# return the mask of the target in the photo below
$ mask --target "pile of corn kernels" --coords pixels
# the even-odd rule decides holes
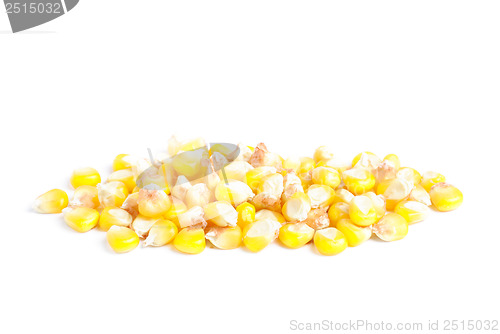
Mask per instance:
[[[260,252],[277,238],[285,247],[298,248],[312,242],[321,255],[335,255],[350,247],[358,246],[374,235],[384,241],[400,240],[407,235],[409,225],[422,221],[428,216],[431,207],[438,211],[450,211],[460,207],[464,197],[457,188],[445,182],[445,176],[435,172],[420,173],[409,167],[401,167],[398,156],[391,154],[381,159],[371,152],[360,153],[349,163],[341,163],[325,145],[317,148],[312,157],[284,159],[261,143],[254,148],[242,145],[215,144],[208,147],[201,138],[181,142],[174,137],[169,140],[168,151],[164,158],[152,161],[125,154],[118,155],[113,162],[113,171],[104,183],[96,169],[84,168],[75,170],[70,179],[74,192],[71,202],[63,190],[53,189],[35,199],[34,209],[41,213],[63,213],[65,223],[78,232],[86,232],[96,227],[106,232],[109,245],[115,252],[122,253],[135,249],[143,238],[143,245],[159,247],[171,243],[180,253],[199,254],[206,248],[206,239],[217,249],[236,249],[242,244],[251,252]]]

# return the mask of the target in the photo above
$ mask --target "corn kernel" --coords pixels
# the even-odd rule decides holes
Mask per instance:
[[[57,189],[53,189],[39,196],[35,201],[33,205],[34,210],[40,213],[61,213],[63,209],[67,207],[68,203],[68,195],[63,190]]]
[[[110,227],[114,225],[128,227],[132,224],[133,218],[128,212],[123,209],[112,207],[107,207],[103,209],[100,215],[98,225],[99,229],[103,231],[108,231]]]
[[[308,172],[311,170],[315,167],[315,163],[314,159],[307,157],[303,157],[299,159],[301,163],[299,168],[297,172],[299,174],[303,174]]]
[[[204,213],[205,215],[203,208],[199,207],[193,207],[191,208],[185,212],[178,215],[178,219],[179,225],[182,228],[189,227],[201,224],[202,225],[206,225],[206,222],[204,218]]]
[[[289,200],[284,204],[282,209],[282,213],[286,220],[290,222],[295,221],[302,221],[306,219],[308,214],[311,209],[311,202],[308,196],[304,193],[300,193],[298,192],[291,196]]]
[[[396,175],[397,178],[406,180],[414,185],[415,185],[419,184],[421,180],[421,176],[419,172],[412,168],[408,167],[404,167],[399,169]]]
[[[389,154],[384,157],[383,161],[386,161],[391,162],[397,172],[400,168],[400,160],[398,156],[394,154]]]
[[[116,181],[111,181],[113,182],[101,183],[97,185],[98,193],[98,197],[100,202],[104,207],[111,206],[120,207],[128,196],[128,191],[126,186],[122,182]]]
[[[281,174],[275,173],[263,177],[259,185],[257,193],[266,193],[276,198],[280,199],[284,189],[284,178]]]
[[[237,224],[242,228],[243,228],[250,223],[254,222],[255,221],[256,211],[255,207],[251,204],[247,202],[244,202],[236,207],[236,209],[238,213],[238,220]]]
[[[390,181],[387,187],[383,193],[383,195],[386,200],[386,206],[387,210],[393,210],[396,204],[408,198],[413,188],[413,184],[403,179],[396,178]]]
[[[276,168],[272,167],[265,166],[261,166],[248,171],[246,174],[246,184],[250,187],[252,191],[257,192],[262,179],[266,176],[277,172]]]
[[[349,247],[354,247],[358,246],[369,239],[372,234],[372,226],[362,227],[356,225],[349,219],[342,219],[337,222],[336,228],[343,233],[347,240]]]
[[[372,153],[368,153],[362,152],[357,162],[356,161],[355,165],[353,160],[352,168],[361,168],[366,169],[372,173],[378,168],[382,161],[379,157]]]
[[[375,193],[371,192],[366,192],[368,193],[363,194],[371,199],[371,200],[377,216],[377,219],[379,219],[385,215],[386,211],[386,203],[385,198],[381,195],[376,195]]]
[[[281,211],[281,201],[280,197],[276,197],[268,193],[264,192],[258,194],[251,200],[251,204],[255,205],[256,210],[261,210],[266,209],[274,211]]]
[[[126,196],[128,197],[126,199],[121,206],[121,209],[123,209],[126,211],[135,219],[139,213],[138,208],[139,191]]]
[[[172,204],[169,210],[164,216],[165,219],[168,220],[172,221],[179,229],[180,227],[178,217],[180,214],[185,213],[188,209],[187,207],[182,201],[175,197],[172,197],[171,200],[172,200]]]
[[[205,237],[208,240],[217,248],[225,250],[234,249],[239,247],[242,241],[242,231],[239,226],[227,227],[213,226],[208,228]]]
[[[112,165],[113,171],[115,171],[132,168],[132,165],[129,159],[129,155],[127,154],[120,154],[115,157],[115,158]]]
[[[76,231],[83,233],[88,231],[92,229],[97,225],[99,218],[99,212],[95,209],[84,207],[78,207],[74,208],[67,208],[63,210],[64,218],[66,224]]]
[[[421,184],[428,193],[432,187],[433,186],[438,183],[445,182],[446,180],[444,175],[435,172],[430,171],[423,173],[421,180]]]
[[[386,215],[375,224],[373,226],[372,230],[381,240],[386,241],[394,241],[399,240],[403,238],[407,235],[408,231],[408,224],[406,220],[400,215],[396,213],[389,213]]]
[[[107,232],[107,235],[106,235],[108,243],[113,250],[118,253],[125,253],[130,251],[134,249],[138,246],[140,241],[138,235],[134,231],[129,228],[120,226],[113,225]]]
[[[188,179],[184,176],[180,175],[177,179],[176,183],[174,187],[172,187],[172,195],[180,199],[180,200],[184,200],[185,197],[187,192],[192,186]]]
[[[144,246],[162,246],[167,244],[174,239],[178,232],[178,228],[172,221],[164,219],[159,219],[154,223],[150,229],[147,237],[144,242]]]
[[[212,195],[210,190],[207,185],[203,183],[199,183],[192,186],[187,192],[184,200],[188,208],[191,208],[195,206],[199,206],[203,207],[210,202]]]
[[[377,220],[377,213],[375,210],[372,200],[367,196],[363,195],[359,195],[354,197],[354,199],[350,203],[349,214],[351,221],[355,224],[359,226],[365,227],[374,224]]]
[[[460,190],[453,186],[449,184],[445,183],[438,183],[432,187],[429,193],[431,201],[435,208],[439,211],[449,211],[454,210],[462,204],[463,200],[463,195]]]
[[[326,228],[330,226],[330,222],[326,207],[322,208],[319,208],[310,210],[307,217],[303,222],[307,224],[310,227],[316,230]]]
[[[215,190],[215,196],[218,201],[225,201],[230,203],[236,206],[254,197],[252,190],[248,185],[243,182],[235,180],[228,180],[227,185],[223,180],[218,184]]]
[[[167,195],[170,194],[170,187],[169,182],[172,182],[171,177],[168,176],[172,174],[168,170],[170,167],[163,163],[160,167],[152,166],[140,174],[137,178],[135,182],[138,187],[144,189],[153,189],[160,190],[164,191]]]
[[[204,166],[201,161],[209,161],[209,156],[208,151],[206,147],[202,147],[202,148],[191,150],[176,154],[173,158],[172,165],[175,170],[179,175],[183,175],[189,179],[195,179],[204,175],[206,175],[207,169],[208,166]]]
[[[163,216],[168,212],[171,206],[171,201],[164,191],[160,190],[153,190],[141,189],[139,192],[138,205],[138,209],[140,214],[146,217],[150,217],[154,218]]]
[[[343,202],[339,202],[334,204],[330,207],[328,211],[328,215],[330,220],[330,225],[331,227],[335,227],[337,223],[340,219],[344,219],[349,218],[349,204]]]
[[[374,175],[377,183],[379,183],[396,178],[397,173],[397,169],[395,167],[393,162],[384,160],[378,166],[373,172]]]
[[[256,220],[255,222],[248,224],[245,228],[243,232],[243,242],[248,249],[253,252],[258,252],[266,247],[277,238],[279,234],[279,230],[281,226],[278,222],[272,219],[264,219],[262,220]]]
[[[136,184],[134,174],[131,169],[121,169],[110,174],[108,178],[108,182],[111,181],[119,181],[125,184],[126,185],[129,192],[132,192],[136,186]]]
[[[430,209],[425,205],[419,202],[413,201],[402,201],[395,206],[394,212],[402,216],[406,220],[409,225],[419,222],[423,220],[429,215]]]
[[[101,179],[98,171],[90,167],[85,167],[87,168],[82,168],[74,170],[70,180],[71,184],[75,189],[82,185],[86,185],[95,186],[101,182]]]
[[[355,195],[360,195],[373,189],[376,181],[374,176],[371,172],[366,169],[360,168],[354,168],[349,170],[344,171],[343,176],[343,180],[348,190]]]
[[[429,193],[420,185],[416,185],[412,190],[409,197],[409,200],[416,201],[426,205],[429,206],[432,204],[431,202]]]
[[[238,213],[234,207],[227,202],[217,201],[208,204],[204,206],[204,218],[207,222],[211,222],[216,225],[223,227],[232,226],[236,226],[238,221]]]
[[[313,184],[327,185],[335,189],[341,183],[340,175],[337,170],[327,167],[317,167],[312,170],[312,180]]]
[[[149,232],[150,228],[161,218],[156,218],[146,217],[140,214],[132,221],[131,227],[139,237],[144,238],[146,237]]]
[[[326,185],[312,184],[307,190],[307,195],[310,199],[311,204],[311,208],[326,207],[330,206],[333,202],[335,195],[335,191],[330,187]]]
[[[184,253],[191,254],[198,254],[202,252],[206,247],[205,234],[203,228],[191,227],[187,227],[179,231],[175,238],[173,242],[174,247],[179,251]]]
[[[248,163],[249,162],[243,161],[234,161],[224,167],[224,171],[227,179],[231,179],[246,182],[246,176],[248,172],[254,169],[255,168]],[[223,179],[223,175],[222,171],[223,170],[219,171],[219,176],[222,180]]]
[[[311,241],[314,235],[315,230],[304,223],[298,222],[300,223],[288,223],[284,225],[280,228],[279,234],[279,238],[282,243],[286,246],[293,249],[299,248]]]
[[[212,157],[215,153],[216,153],[220,154],[226,158],[228,160],[233,160],[237,157],[236,153],[237,154],[240,148],[233,144],[223,143],[215,143],[217,144],[212,144],[211,143],[209,152]]]
[[[317,230],[314,235],[314,244],[319,253],[323,255],[336,255],[340,253],[346,249],[348,245],[347,239],[343,233],[339,230],[333,227]]]
[[[349,204],[354,197],[354,196],[349,190],[345,189],[337,189],[335,192],[335,197],[334,195],[333,203],[336,203],[341,202]]]
[[[267,219],[271,219],[276,221],[282,225],[286,223],[286,219],[285,218],[281,213],[274,211],[264,209],[256,212],[254,221]]]
[[[82,206],[92,208],[98,208],[100,204],[98,196],[98,190],[96,186],[83,185],[75,189],[72,200],[69,204],[72,207],[77,207]]]
[[[327,167],[335,169],[339,174],[341,174],[346,170],[351,168],[351,164],[340,159],[336,158],[326,160],[322,160],[316,163],[316,167]]]
[[[326,146],[319,146],[315,151],[313,156],[314,160],[316,163],[322,160],[328,160],[332,159],[334,155],[333,154],[330,149]]]
[[[305,190],[307,190],[312,184],[312,170],[307,171],[309,172],[299,174],[298,176],[301,181],[302,188]]]
[[[286,170],[293,170],[296,174],[299,169],[301,165],[301,160],[298,158],[294,157],[290,157],[286,159],[285,159],[283,163],[283,168]]]
[[[289,172],[284,176],[283,181],[284,185],[284,189],[283,193],[281,197],[282,202],[286,202],[292,195],[298,192],[304,192],[304,191],[301,180],[300,179],[295,173],[296,172]]]
[[[267,148],[264,143],[259,143],[255,148],[253,152],[248,161],[253,167],[268,166],[277,168],[281,168],[282,164],[282,158],[278,155],[274,153],[269,152]]]
[[[367,155],[369,158],[378,159],[378,158],[374,153],[367,151],[363,152],[362,152],[355,156],[352,162],[352,167],[356,166],[361,159],[363,157]]]
[[[206,143],[204,139],[200,137],[186,141],[182,142],[180,146],[180,150],[183,151],[189,151],[198,149],[203,148],[206,146]]]

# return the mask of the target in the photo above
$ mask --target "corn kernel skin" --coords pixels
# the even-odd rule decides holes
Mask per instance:
[[[341,180],[340,175],[337,170],[327,167],[317,167],[312,170],[312,180],[313,184],[316,184],[329,186],[333,189],[340,185]]]
[[[188,254],[198,254],[202,252],[206,247],[205,234],[203,229],[194,227],[187,227],[179,231],[173,242],[174,247],[179,251]]]
[[[349,206],[349,216],[352,222],[357,225],[363,227],[369,226],[375,223],[378,219],[376,211],[371,200],[368,196],[361,195],[354,197]]]
[[[354,169],[346,170],[343,174],[343,180],[347,188],[352,194],[356,195],[360,195],[373,189],[374,185],[375,187],[376,180],[373,174],[369,171],[365,169],[358,168]]]
[[[134,249],[139,245],[140,240],[137,234],[129,228],[120,226],[113,225],[107,232],[106,236],[108,243],[113,250],[117,253],[124,253],[129,252]]]
[[[334,204],[330,207],[328,211],[328,215],[330,220],[330,226],[332,227],[336,227],[337,222],[342,219],[349,219],[349,204],[343,202],[339,202]]]
[[[403,238],[407,235],[408,231],[408,224],[406,220],[400,215],[392,212],[385,215],[380,221],[373,225],[373,231],[381,240],[386,241],[394,241],[399,240]]]
[[[246,225],[247,225],[255,221],[255,216],[256,212],[255,207],[251,204],[247,202],[244,202],[237,206],[236,209],[238,213],[238,224],[242,229],[246,227]]]
[[[63,209],[67,207],[68,203],[68,195],[63,190],[57,189],[53,189],[39,196],[35,201],[33,208],[37,212],[46,214],[57,213],[61,213]]]
[[[457,188],[449,184],[445,183],[438,183],[432,187],[429,193],[433,206],[439,211],[445,212],[454,210],[458,208],[462,204],[463,200],[463,195],[461,191]]]
[[[64,219],[67,225],[76,231],[82,233],[87,232],[92,229],[97,225],[99,218],[99,212],[95,209],[84,207],[79,207],[75,208],[67,208],[64,212]]]
[[[434,185],[438,183],[445,182],[446,180],[444,175],[438,173],[432,172],[427,172],[422,175],[421,181],[420,185],[421,184],[428,193]]]
[[[342,219],[337,222],[336,228],[343,233],[347,240],[349,247],[354,247],[358,246],[369,239],[372,234],[372,226],[365,227],[361,227],[356,225],[349,219]]]
[[[87,167],[83,168],[74,170],[72,175],[70,179],[71,184],[75,189],[83,185],[95,186],[101,182],[101,178],[97,170],[93,168]]]
[[[409,225],[422,221],[427,217],[430,210],[426,205],[419,202],[413,201],[402,201],[397,204],[394,210],[394,212],[400,215],[406,220]]]
[[[210,241],[216,248],[224,250],[236,249],[241,245],[242,241],[242,231],[239,226],[227,227],[212,226],[208,228],[205,235],[206,239]]]
[[[115,158],[112,165],[113,171],[116,171],[125,169],[132,168],[132,167],[131,163],[127,161],[128,154],[120,154],[115,157]]]
[[[329,256],[336,255],[342,252],[347,248],[348,244],[347,239],[343,233],[334,227],[328,228],[316,231],[314,238],[314,244],[316,248],[320,254]]]
[[[98,225],[99,229],[103,231],[108,231],[111,226],[115,225],[127,227],[131,225],[133,220],[132,216],[126,211],[122,209],[113,207],[107,207],[103,209],[100,215]]]
[[[315,230],[304,223],[287,223],[280,228],[279,235],[280,240],[286,247],[294,249],[299,248],[303,246],[313,239],[314,234]]]

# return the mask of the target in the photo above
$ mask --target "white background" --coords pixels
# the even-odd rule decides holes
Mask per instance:
[[[91,332],[150,333],[290,333],[290,320],[304,322],[364,320],[393,323],[427,321],[499,319],[499,192],[498,123],[500,80],[500,3],[496,1],[177,1],[83,0],[69,14],[23,33],[10,34],[7,16],[0,12],[0,93],[2,162],[1,223],[0,332],[5,333],[87,333]],[[366,149],[381,155],[397,153],[405,166],[441,172],[464,193],[464,204],[458,211],[432,214],[426,221],[412,226],[406,239],[389,244],[372,240],[332,258],[317,255],[310,246],[295,251],[273,244],[257,255],[244,250],[224,251],[209,249],[197,256],[182,255],[169,248],[139,249],[125,255],[116,255],[107,248],[104,232],[75,233],[56,215],[38,215],[29,210],[35,196],[55,187],[66,189],[72,169],[85,165],[97,167],[104,177],[110,172],[112,160],[117,153],[146,153],[146,148],[165,149],[168,137],[175,132],[185,137],[203,136],[210,141],[244,142],[253,145],[261,141],[281,155],[310,155],[318,145],[330,145],[337,156],[347,159]]]

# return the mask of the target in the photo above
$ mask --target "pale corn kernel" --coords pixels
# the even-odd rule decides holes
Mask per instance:
[[[315,166],[315,162],[313,158],[307,157],[303,157],[299,159],[301,163],[299,168],[297,172],[297,174],[304,174],[308,172],[314,168]]]
[[[230,203],[236,206],[254,197],[254,194],[249,186],[243,182],[235,180],[228,180],[228,183],[226,185],[225,181],[221,181],[217,186],[215,190],[215,198],[219,201],[225,201]]]
[[[160,219],[156,221],[150,229],[147,237],[144,242],[144,246],[153,246],[157,247],[162,246],[167,244],[174,239],[178,232],[178,228],[172,221],[164,219]]]
[[[206,221],[222,227],[232,226],[236,226],[238,221],[238,213],[234,207],[227,202],[221,201],[216,201],[208,204],[203,207],[204,213],[204,218]]]
[[[97,225],[99,218],[99,212],[95,209],[84,207],[78,207],[74,208],[67,208],[63,210],[64,218],[66,224],[76,231],[83,233],[88,231],[92,229]]]
[[[383,193],[383,195],[386,200],[386,210],[393,210],[396,204],[408,198],[413,188],[413,184],[403,179],[397,179],[390,180],[389,184]]]
[[[227,158],[222,154],[218,152],[214,152],[210,157],[210,170],[213,172],[223,169],[229,162]]]
[[[306,223],[300,222],[298,223],[288,223],[282,226],[279,231],[279,240],[287,247],[294,249],[299,248],[311,241],[314,235],[315,230],[307,225]]]
[[[229,179],[237,180],[239,181],[246,182],[246,176],[248,172],[254,169],[255,168],[248,163],[249,162],[243,161],[234,161],[224,167],[224,173],[226,174],[226,178]],[[220,178],[224,179],[222,170],[221,169],[218,173]]]
[[[271,219],[276,221],[282,225],[286,223],[286,219],[285,218],[281,213],[274,211],[264,209],[256,212],[254,221],[258,220]]]
[[[177,137],[177,136],[174,135],[170,137],[167,144],[167,151],[170,156],[174,156],[175,155],[180,151],[181,143]]]
[[[113,250],[118,253],[125,253],[130,251],[134,249],[139,245],[140,241],[138,235],[132,230],[130,228],[119,226],[114,225],[108,230],[106,235],[108,243]]]
[[[351,164],[348,162],[344,162],[346,161],[336,158],[326,160],[322,160],[316,163],[316,167],[327,167],[335,169],[339,174],[341,174],[346,170],[351,168]]]
[[[334,204],[330,207],[328,211],[328,215],[330,220],[330,225],[331,227],[335,227],[337,223],[340,219],[344,219],[349,218],[349,204],[343,202],[339,202]]]
[[[314,235],[314,244],[319,253],[323,255],[336,255],[340,253],[346,249],[348,245],[347,239],[343,233],[339,230],[333,227],[317,230]]]
[[[170,194],[170,188],[169,184],[172,180],[169,181],[168,175],[172,174],[166,169],[170,169],[163,163],[160,167],[152,166],[146,170],[137,177],[135,182],[138,187],[144,189],[153,189],[160,190],[164,191],[167,195]]]
[[[130,162],[128,158],[129,155],[127,154],[120,154],[115,157],[115,158],[112,165],[113,171],[116,171],[124,169],[132,168],[132,164]]]
[[[446,181],[445,176],[435,172],[429,171],[422,174],[421,183],[420,183],[427,192],[429,192],[432,187],[433,186],[438,183],[441,183]]]
[[[307,189],[307,195],[309,198],[311,203],[311,207],[314,208],[322,207],[326,207],[330,206],[333,202],[335,195],[335,191],[330,187],[326,185],[314,184]]]
[[[251,201],[251,203],[255,206],[256,210],[268,209],[270,210],[277,211],[281,211],[281,201],[280,197],[276,197],[266,192],[264,192],[257,194]]]
[[[140,214],[132,221],[131,227],[139,237],[144,238],[146,237],[149,231],[156,221],[157,221],[161,218],[156,218],[146,217]]]
[[[283,163],[283,168],[287,170],[292,170],[296,173],[299,169],[301,165],[301,161],[300,158],[294,157],[290,157],[286,159],[285,159]]]
[[[133,171],[130,169],[120,169],[110,174],[108,178],[108,182],[113,181],[119,181],[125,184],[126,185],[129,192],[132,192],[136,186],[135,177]]]
[[[352,161],[351,166],[356,166],[360,160],[364,155],[366,155],[374,157],[373,159],[379,158],[373,153],[368,151],[364,151],[355,156]]]
[[[304,193],[300,193],[298,192],[291,196],[289,200],[283,205],[282,209],[282,213],[286,220],[291,222],[294,221],[302,221],[306,219],[308,214],[311,209],[311,202],[308,196]]]
[[[400,164],[400,160],[398,156],[394,154],[389,154],[384,157],[383,161],[387,161],[391,162],[396,170],[397,171],[399,170],[401,165]]]
[[[225,250],[234,249],[238,248],[241,244],[242,240],[242,231],[239,226],[227,227],[213,226],[208,228],[204,237],[208,240],[217,248]]]
[[[352,168],[363,168],[373,173],[378,168],[382,161],[379,157],[372,153],[368,153],[362,152],[364,153],[361,153],[360,157],[356,163],[355,164],[353,160]]]
[[[225,143],[214,143],[216,144],[211,144],[210,147],[209,152],[211,156],[214,156],[215,154],[219,154],[226,158],[226,160],[234,160],[237,156],[239,149],[239,147],[233,144]]]
[[[33,205],[33,209],[37,212],[46,214],[53,213],[61,213],[63,209],[68,206],[68,195],[63,190],[57,189],[53,189],[39,196],[35,201]]]
[[[210,191],[213,192],[215,191],[216,187],[221,181],[222,180],[216,172],[213,172],[200,179],[202,184],[203,183],[206,184]]]
[[[138,205],[138,209],[140,214],[144,216],[153,218],[162,216],[166,214],[169,210],[171,206],[171,200],[165,192],[161,190],[153,190],[141,189],[139,192]]]
[[[203,161],[209,162],[209,156],[208,149],[205,147],[197,149],[186,151],[175,155],[172,160],[172,165],[174,169],[179,175],[183,175],[189,179],[195,179],[204,175],[206,175],[207,169],[208,166],[202,163]]]
[[[329,186],[335,189],[340,184],[341,180],[340,175],[337,170],[327,167],[317,167],[312,170],[312,180],[313,184],[316,184]]]
[[[353,168],[343,172],[343,180],[347,188],[351,193],[355,195],[359,195],[372,190],[375,185],[376,181],[374,176],[369,170],[361,168]]]
[[[463,200],[463,195],[460,190],[453,186],[449,184],[445,183],[438,183],[432,187],[429,193],[431,201],[435,208],[439,211],[445,211],[443,212],[454,210],[462,204]]]
[[[335,196],[333,200],[333,203],[336,203],[341,202],[349,204],[354,197],[354,196],[349,190],[345,189],[337,189],[335,192]]]
[[[261,166],[248,171],[245,176],[246,184],[250,187],[253,192],[257,192],[262,179],[266,176],[277,172],[276,168],[267,166]]]
[[[278,168],[282,168],[282,160],[280,156],[274,153],[268,151],[268,150],[264,143],[259,143],[255,148],[253,152],[248,161],[253,167],[268,166]]]
[[[180,146],[180,150],[183,151],[188,151],[195,150],[200,148],[204,148],[206,145],[206,143],[204,139],[200,137],[182,142]]]
[[[298,176],[301,181],[302,189],[303,187],[304,191],[308,189],[312,184],[312,170],[307,171],[309,172],[298,174]]]
[[[394,212],[402,216],[410,225],[424,220],[426,219],[430,211],[429,207],[419,202],[413,201],[403,201],[398,203],[395,207]]]
[[[84,167],[86,168],[82,168],[74,170],[72,175],[70,179],[71,184],[75,189],[83,185],[95,186],[101,182],[100,176],[97,170],[93,168],[89,167]]]
[[[386,203],[385,198],[381,195],[377,195],[373,192],[368,192],[364,194],[364,195],[370,198],[374,207],[377,217],[377,219],[379,219],[385,215],[386,211]]]
[[[279,230],[281,226],[276,220],[270,219],[264,219],[262,220],[256,220],[255,222],[248,224],[245,228],[243,232],[243,243],[250,251],[254,252],[258,252],[266,247],[277,238],[279,234]]]
[[[370,197],[363,195],[359,195],[354,197],[350,203],[349,214],[350,220],[355,224],[359,226],[364,227],[369,226],[373,224],[377,221],[377,213]]]
[[[112,207],[107,207],[103,209],[100,215],[98,225],[99,229],[103,231],[108,231],[110,227],[114,225],[128,227],[132,224],[133,218],[128,212],[123,209]]]
[[[171,197],[172,203],[172,204],[169,210],[164,216],[164,218],[173,222],[179,229],[180,227],[178,217],[180,214],[185,213],[188,209],[186,205],[179,199],[175,197]]]
[[[110,206],[120,207],[128,196],[128,190],[126,186],[122,182],[116,181],[111,181],[113,182],[101,183],[97,185],[98,193],[98,197],[101,205],[105,207]]]
[[[174,196],[180,199],[180,200],[184,200],[185,197],[187,192],[192,186],[188,179],[184,176],[180,174],[177,179],[175,186],[174,187],[173,186],[171,191],[173,196]]]
[[[429,206],[432,204],[431,202],[429,193],[420,185],[416,185],[412,190],[409,197],[409,200],[416,201],[426,205]]]
[[[314,153],[313,158],[315,162],[316,163],[322,160],[327,160],[332,159],[334,155],[331,151],[327,146],[321,146],[317,148]]]
[[[255,221],[256,211],[255,206],[247,202],[244,202],[236,207],[236,209],[238,213],[238,220],[237,224],[242,228],[243,228],[250,223],[251,223]]]
[[[191,227],[187,227],[179,231],[175,238],[173,242],[174,247],[179,251],[188,254],[198,254],[202,252],[206,247],[205,234],[203,228]]]
[[[310,227],[316,230],[326,228],[330,226],[330,221],[329,217],[327,213],[327,208],[326,207],[322,208],[313,209],[309,212],[307,217],[303,222],[307,224]]]
[[[283,193],[281,197],[282,202],[286,202],[292,195],[298,192],[304,192],[304,191],[301,180],[300,179],[295,173],[296,172],[288,172],[284,177],[283,181],[284,183],[284,189]]]
[[[203,207],[210,202],[212,195],[210,190],[207,185],[203,183],[199,183],[192,186],[187,192],[184,200],[188,208],[191,208],[195,206],[199,206]]]
[[[194,207],[192,208],[191,208],[185,212],[178,215],[178,219],[179,225],[182,228],[189,227],[201,224],[205,226],[206,222],[204,218],[204,212],[203,208],[199,207]]]
[[[136,178],[146,171],[152,166],[150,161],[146,159],[131,155],[127,155],[122,158],[130,167],[127,168],[131,169],[135,177]]]
[[[408,231],[408,224],[406,220],[400,215],[392,212],[387,214],[376,223],[372,226],[373,233],[383,241],[394,241],[399,240],[403,238],[407,235]]]
[[[75,189],[72,200],[68,205],[72,207],[77,207],[82,206],[92,208],[98,208],[100,204],[98,196],[98,190],[96,186],[83,185]]]
[[[272,174],[263,177],[259,185],[257,193],[267,193],[272,196],[277,198],[281,198],[281,196],[284,190],[284,177],[280,174],[276,173]]]
[[[342,219],[337,222],[336,228],[343,233],[347,240],[349,247],[354,247],[358,246],[369,239],[372,234],[372,226],[362,227],[355,224],[349,219]]]
[[[123,209],[126,211],[135,219],[139,213],[138,208],[138,206],[139,192],[135,192],[129,195],[128,195],[126,199],[121,206],[121,209]]]
[[[406,180],[414,185],[415,185],[419,184],[421,180],[421,176],[419,172],[412,168],[408,167],[404,167],[399,169],[396,175],[397,178]]]
[[[397,169],[392,161],[383,160],[373,172],[374,175],[377,183],[379,183],[396,178],[397,173]]]
[[[248,162],[250,158],[253,153],[253,151],[250,147],[245,145],[241,143],[238,144],[239,150],[239,154],[235,160],[236,161],[243,161]]]

